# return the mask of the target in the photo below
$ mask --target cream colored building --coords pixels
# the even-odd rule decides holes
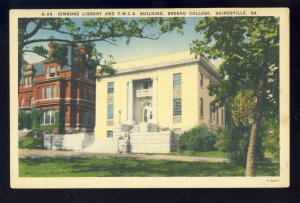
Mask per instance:
[[[211,111],[210,105],[214,98],[209,95],[207,87],[210,83],[217,83],[217,69],[209,60],[203,57],[196,58],[188,52],[178,53],[134,61],[130,61],[117,64],[113,67],[118,71],[115,75],[109,76],[102,76],[96,84],[96,107],[95,136],[95,140],[114,140],[126,137],[127,142],[135,139],[141,139],[145,136],[143,142],[148,143],[152,136],[153,139],[160,138],[159,136],[167,136],[172,142],[172,136],[181,134],[183,132],[200,124],[205,124],[213,129],[225,126],[225,115],[224,108],[218,108],[216,112]],[[132,141],[130,151],[139,152],[144,152],[139,148],[147,149],[144,145],[136,148]],[[163,148],[163,146],[158,144],[149,146],[146,152],[157,151],[150,148],[157,147]],[[172,147],[168,146],[166,152],[171,151]]]

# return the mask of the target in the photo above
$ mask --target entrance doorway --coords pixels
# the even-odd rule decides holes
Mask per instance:
[[[148,102],[146,102],[143,108],[143,122],[150,122],[152,120],[153,116],[152,104],[149,100]]]

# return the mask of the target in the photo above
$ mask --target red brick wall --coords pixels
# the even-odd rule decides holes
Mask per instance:
[[[44,64],[44,69],[49,68],[54,66],[59,72],[59,77],[50,78],[46,78],[46,73],[42,76],[36,76],[34,80],[35,82],[31,88],[25,87],[22,85],[19,86],[19,103],[21,98],[24,98],[24,106],[30,108],[30,99],[33,95],[35,101],[36,107],[42,110],[58,110],[64,112],[64,118],[65,128],[71,127],[76,128],[77,126],[79,131],[83,127],[89,128],[93,130],[93,126],[87,126],[83,125],[83,113],[88,110],[93,112],[95,115],[95,102],[89,101],[83,97],[87,94],[83,93],[88,88],[92,91],[95,98],[95,80],[91,81],[92,77],[89,73],[89,80],[84,78],[84,74],[85,68],[83,67],[79,72],[73,71],[67,71],[61,72],[61,67],[64,65],[59,63],[53,62],[49,62]],[[45,91],[44,95],[46,95],[45,89],[50,86],[56,86],[56,93],[55,98],[47,99],[42,99],[42,95],[41,91],[43,86]],[[83,48],[78,48],[82,54],[86,54],[86,50]],[[31,90],[29,91],[23,91],[25,90]]]

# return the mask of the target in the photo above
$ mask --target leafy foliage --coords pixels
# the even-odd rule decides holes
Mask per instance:
[[[68,18],[20,18],[18,24],[19,65],[21,66],[23,59],[23,54],[27,52],[31,52],[55,61],[65,61],[64,55],[65,49],[63,43],[74,44],[79,44],[85,47],[89,47],[91,56],[86,62],[88,63],[88,68],[95,72],[98,65],[104,69],[99,71],[99,74],[107,73],[108,74],[113,74],[112,65],[111,60],[102,62],[101,52],[99,54],[95,48],[95,42],[105,42],[116,46],[116,42],[118,39],[125,38],[127,45],[132,38],[142,38],[152,40],[158,39],[161,35],[175,31],[179,33],[182,33],[183,24],[185,24],[185,19],[180,17],[168,18],[155,17],[153,18],[139,18],[130,20],[123,18],[102,18],[84,19],[81,23],[77,23]],[[55,42],[54,53],[50,57],[47,50],[42,46],[34,45],[41,42]],[[36,38],[36,33],[41,30],[49,30],[50,36],[43,38]],[[54,37],[51,33],[59,34],[62,37]],[[19,78],[21,73],[20,68],[19,69]],[[32,45],[31,49],[28,45]]]
[[[216,136],[212,133],[210,131],[207,126],[203,125],[200,126],[195,128],[193,128],[185,132],[180,136],[178,141],[180,150],[189,150],[197,152],[204,151],[209,151],[214,149],[214,145],[216,141]]]
[[[246,175],[254,175],[254,160],[260,157],[260,152],[262,141],[263,131],[262,129],[264,124],[260,121],[269,117],[274,122],[279,116],[279,18],[275,17],[206,17],[197,24],[196,31],[203,35],[203,39],[193,40],[190,51],[197,56],[204,56],[215,59],[219,58],[223,60],[219,68],[219,76],[220,82],[209,86],[210,94],[216,96],[214,103],[225,106],[228,111],[232,113],[232,122],[239,126],[231,126],[228,132],[223,135],[223,138],[234,139],[227,142],[236,144],[229,144],[228,150],[233,155],[236,151],[242,158],[245,154],[249,153],[246,169]],[[252,142],[249,145],[248,152],[244,152],[244,143],[248,144],[247,138]],[[251,132],[247,132],[251,126],[253,130]],[[236,143],[238,139],[242,143]],[[253,109],[253,114],[250,110]]]
[[[245,125],[250,125],[253,121],[253,116],[255,104],[255,99],[253,95],[253,91],[249,90],[244,90],[239,92],[238,92],[236,96],[234,97],[232,107],[232,118],[233,122],[236,126]]]
[[[267,93],[264,101],[265,107],[265,111],[269,113],[277,113],[279,97],[279,72],[278,68],[279,62],[279,33],[278,18],[272,17],[242,17],[238,18],[230,17],[207,17],[199,22],[195,29],[199,33],[204,35],[204,40],[194,40],[191,45],[191,52],[197,55],[206,56],[214,59],[221,58],[223,61],[219,68],[219,73],[220,83],[209,86],[211,94],[216,95],[216,103],[219,103],[231,110],[234,97],[242,90],[252,90],[255,97],[258,90],[259,80],[266,80],[266,86],[263,90]],[[275,111],[270,111],[270,109],[275,109]]]
[[[22,110],[19,110],[18,119],[18,128],[19,130],[23,130],[24,128],[31,129],[32,127],[32,119],[31,112]]]
[[[247,156],[247,149],[249,142],[250,131],[250,127],[248,126],[238,126],[233,127],[229,127],[225,129],[218,128],[217,133],[217,140],[215,146],[218,150],[225,152],[232,163],[234,163],[238,165],[245,165]],[[263,150],[264,150],[260,140],[256,146],[256,160],[262,161],[266,158],[263,155]],[[257,139],[261,139],[260,137]]]
[[[264,149],[263,153],[265,158],[274,161],[278,161],[279,159],[279,154],[280,150],[279,143],[279,127],[278,129],[279,124],[278,120],[275,120],[275,123],[273,119],[265,119],[261,122],[263,123],[262,132],[262,144]]]

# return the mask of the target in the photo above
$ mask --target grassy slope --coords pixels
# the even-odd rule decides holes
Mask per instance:
[[[154,160],[150,161],[132,160],[118,159],[70,158],[20,158],[20,176],[23,177],[107,177],[111,176],[115,177],[122,176],[140,177],[155,176],[167,176],[165,177],[174,176],[244,176],[244,168],[228,163],[183,162],[171,161],[164,161]],[[269,164],[267,165],[257,165],[256,176],[279,176],[279,164]]]

